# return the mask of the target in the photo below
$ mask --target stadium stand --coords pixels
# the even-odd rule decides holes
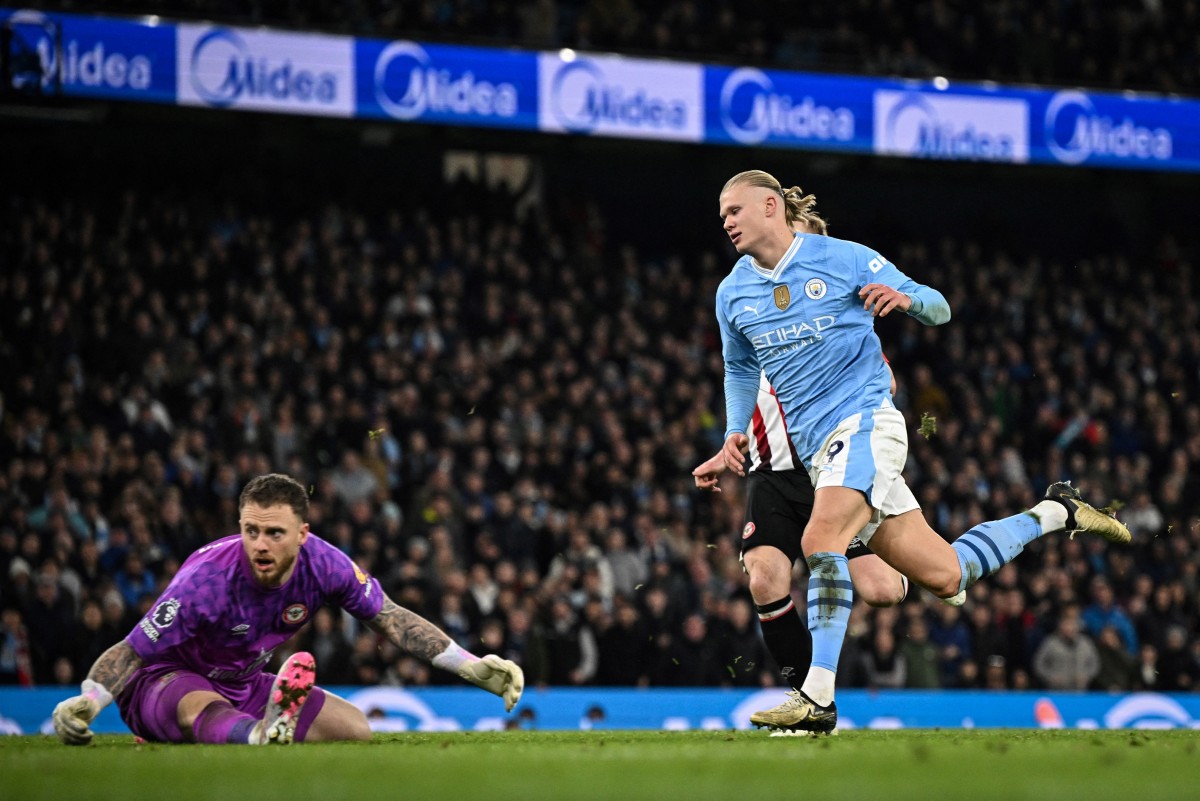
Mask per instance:
[[[292,473],[312,488],[312,527],[376,574],[397,601],[430,617],[464,644],[516,658],[536,684],[762,684],[776,681],[751,623],[735,548],[743,504],[738,482],[716,497],[692,490],[689,469],[718,448],[724,425],[719,344],[710,304],[729,255],[714,245],[697,255],[644,253],[613,224],[615,210],[545,198],[519,216],[507,192],[464,179],[429,185],[409,199],[379,208],[346,201],[325,184],[273,204],[224,190],[192,193],[135,178],[94,193],[11,187],[0,201],[0,390],[3,394],[0,458],[0,683],[76,683],[99,651],[125,634],[193,548],[236,530],[236,495],[247,478],[271,469]],[[855,608],[842,680],[854,685],[1016,688],[1054,685],[1052,658],[1081,637],[1095,649],[1093,688],[1193,690],[1200,679],[1200,514],[1200,310],[1194,286],[1196,243],[1163,236],[1151,253],[1110,246],[1078,259],[1006,251],[999,234],[991,240],[898,241],[887,250],[911,274],[946,291],[957,321],[940,330],[887,322],[882,332],[912,429],[909,479],[935,528],[947,536],[1030,505],[1048,482],[1070,477],[1095,499],[1119,501],[1136,539],[1128,550],[1061,536],[1041,540],[994,578],[975,587],[962,611],[915,590],[898,610]],[[317,614],[297,645],[315,652],[326,682],[424,684],[442,680],[423,665],[381,650],[376,636],[338,615]],[[937,418],[936,435],[918,433],[922,414]]]
[[[810,71],[1047,84],[1192,94],[1200,90],[1200,4],[1193,0],[987,0],[918,0],[914,2],[863,0],[815,5],[734,3],[730,0],[659,0],[634,3],[627,0],[514,0],[499,3],[473,0],[361,0],[357,2],[260,0],[238,3],[216,0],[105,0],[56,0],[47,6],[65,11],[142,14],[337,31],[366,36],[543,49],[568,48]]]
[[[192,549],[236,529],[236,493],[253,474],[283,469],[312,486],[314,529],[378,575],[399,602],[428,616],[468,646],[519,660],[534,684],[761,684],[776,680],[748,617],[735,546],[743,502],[738,482],[715,498],[694,492],[688,471],[719,445],[724,419],[712,294],[730,259],[716,246],[653,253],[627,233],[629,212],[616,203],[547,197],[518,213],[512,195],[471,181],[435,183],[384,206],[346,200],[333,180],[275,186],[245,166],[200,193],[146,178],[145,166],[94,191],[76,191],[86,179],[3,188],[0,200],[0,683],[69,684],[130,628]],[[944,237],[886,224],[861,191],[851,207],[878,225],[865,229],[908,273],[946,292],[957,320],[941,331],[883,323],[882,334],[911,426],[910,480],[932,525],[947,537],[1030,505],[1048,482],[1071,477],[1093,498],[1114,502],[1135,535],[1129,550],[1058,536],[1039,541],[954,609],[917,590],[896,610],[855,609],[841,676],[849,685],[1012,688],[1057,686],[1062,654],[1088,650],[1085,687],[1196,690],[1200,669],[1200,310],[1195,293],[1196,243],[1163,232],[1188,228],[1163,222],[1150,248],[1122,240],[1113,219],[1156,216],[1133,197],[1086,226],[1088,247],[1015,205]],[[991,80],[1197,94],[1200,89],[1200,5],[1195,0],[854,2],[780,7],[705,0],[642,2],[428,0],[355,2],[59,0],[47,6],[68,11],[158,15],[483,45],[585,49],[827,72]],[[426,683],[443,679],[418,661],[397,659],[351,619],[317,613],[298,646],[316,653],[324,683]],[[303,144],[261,136],[247,155],[289,147],[293,165],[317,162]],[[910,201],[920,209],[946,188],[925,172]],[[61,153],[48,144],[35,161],[52,176]],[[1047,216],[1081,215],[1084,204],[1058,203]],[[565,197],[572,165],[548,177]],[[922,414],[937,419],[936,435],[918,433]],[[834,234],[860,231],[834,215]]]

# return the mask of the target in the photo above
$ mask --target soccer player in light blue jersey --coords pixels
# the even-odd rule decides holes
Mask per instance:
[[[740,531],[740,558],[758,615],[760,631],[765,645],[779,667],[782,680],[794,690],[799,692],[811,661],[811,638],[802,617],[808,611],[797,608],[792,597],[792,566],[801,556],[801,537],[811,514],[815,494],[811,480],[789,438],[781,405],[764,374],[761,380],[750,433],[750,465],[746,479],[745,524]],[[876,607],[898,605],[906,596],[908,580],[874,554],[856,537],[845,552],[856,598]],[[722,492],[718,482],[726,467],[722,450],[692,471],[696,488],[710,492]],[[811,208],[792,226],[798,233],[828,235],[826,222]],[[772,732],[772,737],[799,733],[780,729]],[[895,383],[893,378],[889,391],[894,395]]]
[[[883,560],[942,599],[951,599],[1017,556],[1031,540],[1057,530],[1087,530],[1119,543],[1131,540],[1125,525],[1085,504],[1070,484],[1053,484],[1035,508],[1007,519],[980,524],[950,545],[929,527],[901,474],[907,457],[907,431],[903,415],[892,405],[888,374],[873,319],[898,310],[929,326],[948,323],[951,311],[941,292],[913,281],[877,252],[853,242],[792,232],[815,200],[795,187],[785,190],[773,176],[756,169],[733,176],[720,193],[719,208],[725,231],[741,257],[717,290],[716,311],[723,347],[727,427],[722,453],[727,469],[744,476],[748,428],[763,372],[776,392],[791,440],[815,488],[814,507],[800,543],[809,568],[808,621],[813,641],[813,658],[803,686],[778,707],[750,716],[753,723],[781,729],[828,733],[835,730],[834,680],[853,595],[845,552],[855,534]]]
[[[294,741],[362,740],[371,737],[365,713],[344,700],[315,686],[315,666],[311,654],[292,654],[275,677],[261,670],[278,647],[291,638],[319,607],[329,602],[346,610],[404,650],[503,698],[509,712],[520,698],[525,680],[517,664],[490,654],[481,659],[465,651],[429,621],[395,604],[378,585],[341,551],[308,531],[308,496],[303,486],[286,475],[270,474],[250,480],[239,497],[240,534],[213,541],[190,556],[153,607],[125,639],[98,657],[81,687],[81,694],[57,704],[52,717],[58,737],[67,744],[86,744],[92,740],[91,721],[114,697],[130,730],[146,740],[166,742],[289,744]]]

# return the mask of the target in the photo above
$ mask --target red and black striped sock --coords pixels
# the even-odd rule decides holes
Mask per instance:
[[[796,609],[793,599],[789,595],[777,601],[756,606],[765,645],[779,667],[783,680],[795,689],[799,689],[805,679],[811,659],[812,647],[811,637]]]

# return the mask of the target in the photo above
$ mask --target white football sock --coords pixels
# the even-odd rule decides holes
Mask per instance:
[[[1066,527],[1068,519],[1068,513],[1063,504],[1057,501],[1047,499],[1041,501],[1029,510],[1038,520],[1043,534],[1059,531]]]
[[[825,668],[816,666],[811,666],[801,689],[806,696],[822,707],[827,706],[834,701],[836,673]]]

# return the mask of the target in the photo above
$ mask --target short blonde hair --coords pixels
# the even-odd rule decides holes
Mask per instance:
[[[733,186],[744,184],[767,189],[781,196],[785,203],[785,218],[790,228],[794,229],[798,222],[804,224],[810,232],[827,236],[828,224],[815,210],[816,199],[814,194],[805,195],[799,185],[784,189],[775,177],[762,170],[750,170],[739,173],[728,180],[722,190],[722,195]]]

